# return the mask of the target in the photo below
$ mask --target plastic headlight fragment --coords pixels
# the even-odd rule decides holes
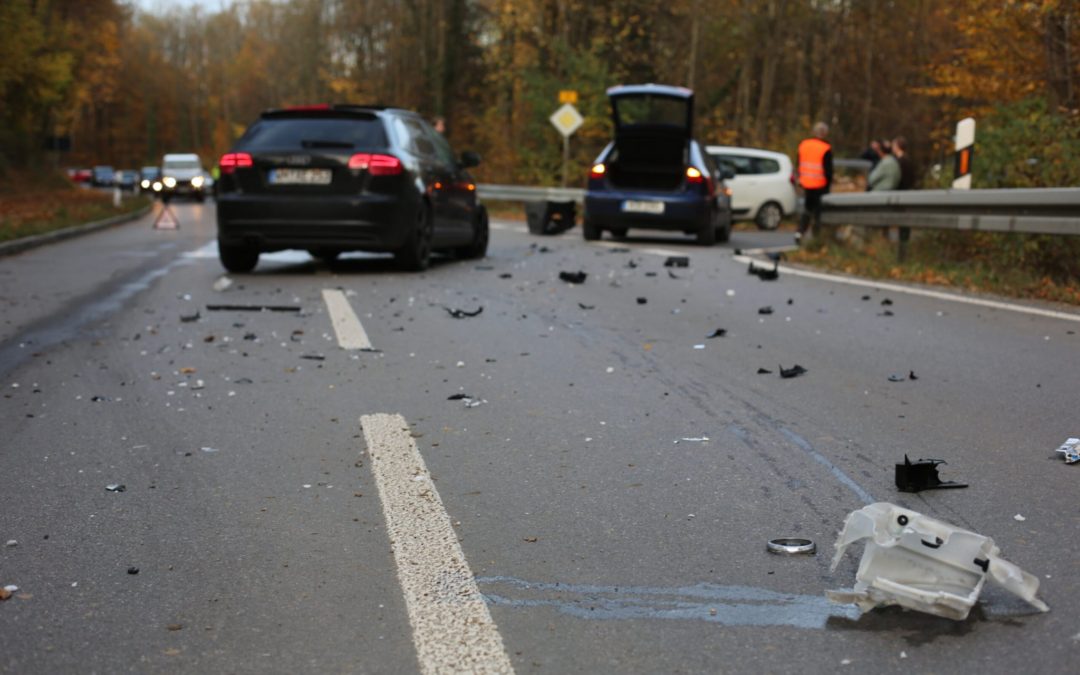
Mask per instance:
[[[856,585],[850,590],[825,592],[828,598],[836,603],[855,604],[864,612],[879,606],[895,605],[956,620],[964,620],[977,600],[988,575],[995,581],[1039,610],[1048,611],[1048,606],[1036,596],[1039,585],[1039,579],[998,556],[1000,551],[991,538],[970,532],[890,503],[879,502],[850,513],[839,536],[831,569],[835,570],[848,546],[863,539],[867,540],[856,576]]]

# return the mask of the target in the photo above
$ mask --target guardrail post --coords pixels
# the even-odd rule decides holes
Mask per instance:
[[[903,263],[906,258],[908,244],[911,232],[910,228],[902,226],[898,228],[898,240],[897,259],[899,263]]]

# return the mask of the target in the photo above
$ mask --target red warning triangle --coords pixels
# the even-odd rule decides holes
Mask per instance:
[[[166,204],[162,204],[162,207],[155,220],[153,225],[153,229],[171,230],[175,230],[179,228],[179,221]]]

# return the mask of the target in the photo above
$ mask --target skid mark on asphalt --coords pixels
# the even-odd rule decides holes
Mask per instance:
[[[434,484],[404,418],[394,414],[374,414],[360,418],[396,564],[398,577],[405,599],[421,673],[467,672],[476,673],[513,673],[513,667],[505,651],[501,636],[475,581]]]
[[[334,289],[323,289],[322,293],[339,345],[345,350],[360,350],[369,351],[373,349],[367,334],[345,295],[342,291]]]
[[[869,280],[845,277],[791,268],[787,266],[778,266],[780,273],[812,279],[912,295],[965,304],[1076,322],[1080,322],[1080,315],[979,298],[974,298],[948,293]],[[732,259],[745,265],[751,262],[752,258],[736,254]]]
[[[476,580],[484,589],[484,596],[491,605],[519,608],[548,607],[577,618],[595,620],[695,620],[731,626],[786,626],[807,629],[823,629],[830,617],[856,619],[860,612],[853,606],[836,605],[823,596],[783,593],[761,588],[704,583],[683,587],[641,587],[532,582],[511,577],[498,576],[480,578]]]
[[[782,427],[778,430],[797,446],[808,454],[817,462],[825,466],[838,481],[850,490],[866,504],[871,504],[876,501],[869,492],[860,486],[849,476],[815,448],[805,439],[786,428]]]

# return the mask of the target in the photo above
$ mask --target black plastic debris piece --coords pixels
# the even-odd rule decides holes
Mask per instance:
[[[595,309],[595,305],[587,305],[582,303],[578,303],[579,308],[583,310],[590,310]]]
[[[769,315],[773,314],[773,308],[770,306],[766,306],[759,308],[758,313],[760,315]]]
[[[135,575],[139,574],[139,568],[134,566],[132,566],[127,569],[127,573],[130,575]]]
[[[327,358],[323,355],[317,354],[307,354],[299,356],[302,359],[318,361],[323,361]]]
[[[863,295],[861,298],[862,301],[869,301],[871,298],[871,296],[869,295]]]
[[[706,336],[707,339],[717,338],[726,336],[728,330],[721,328],[716,328],[714,332]]]
[[[568,283],[581,284],[585,282],[588,274],[583,271],[571,272],[573,271],[560,271],[559,276],[560,280]]]
[[[658,274],[654,271],[649,271],[651,272],[646,272],[645,275],[647,277],[656,277]]]
[[[786,303],[788,305],[793,305],[794,303],[794,302],[793,298],[789,298]]]
[[[668,274],[669,278],[677,280],[684,278],[676,274],[673,271],[669,270],[668,269]]]
[[[890,310],[886,310],[881,313],[877,316],[890,317],[894,316],[894,313]]]
[[[626,263],[626,267],[630,269],[635,269],[639,266],[638,265],[636,261],[632,259],[631,259]]]
[[[909,373],[908,379],[912,380],[912,381],[920,379],[916,376],[916,375],[912,369]]]
[[[904,464],[895,464],[895,484],[900,491],[914,493],[931,489],[965,488],[969,485],[950,481],[941,481],[938,472],[938,466],[947,463],[943,460],[935,459],[920,459],[915,462],[911,462],[905,453]]]
[[[773,371],[770,370],[765,368],[759,367],[757,371],[757,374],[772,374]]]
[[[513,274],[509,273],[503,273],[499,275],[500,280],[501,279],[511,279]]]
[[[246,385],[253,384],[253,381],[249,378],[244,377],[246,378],[240,378],[234,381],[235,384],[244,384]]]
[[[885,298],[879,303],[883,306],[889,306],[893,305],[893,301],[889,298]]]
[[[797,377],[808,372],[807,370],[800,365],[797,364],[787,370],[780,364],[779,369],[780,377],[784,379],[789,379]]]
[[[200,319],[200,315],[199,311],[196,311],[192,314],[184,314],[180,315],[180,320],[185,323],[198,321]]]
[[[258,338],[256,334],[254,333],[247,333],[243,336],[243,340],[248,341],[256,341]]]
[[[754,265],[753,261],[750,261],[748,268],[748,274],[757,276],[761,281],[776,281],[779,277],[778,266],[778,262],[774,262],[774,267],[770,269],[766,267],[759,267]]]
[[[106,397],[105,397],[98,395],[94,395],[89,399],[93,402],[106,402],[110,400]]]
[[[447,398],[448,401],[454,401],[459,400],[470,399],[471,397],[470,395],[463,393],[457,393],[452,395]]]
[[[678,267],[685,268],[689,267],[689,256],[669,256],[664,263],[664,267]]]
[[[112,492],[122,492],[126,491],[126,486],[123,484],[110,484],[105,486],[105,490]]]
[[[648,300],[644,297],[638,297],[636,300],[637,304],[642,305],[646,304]]]
[[[205,306],[208,311],[255,311],[286,312],[299,313],[302,307],[290,305],[245,305],[223,304],[213,304]]]
[[[460,309],[455,309],[448,307],[444,307],[453,319],[459,319],[475,317],[482,313],[483,309],[483,306],[479,306],[474,312],[470,312]]]

